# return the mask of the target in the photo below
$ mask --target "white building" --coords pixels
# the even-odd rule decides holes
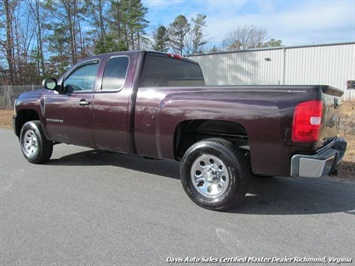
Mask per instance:
[[[213,53],[209,54],[191,55],[189,58],[200,63],[206,81],[206,85],[273,85],[278,84],[283,85],[328,85],[344,90],[343,100],[355,99],[355,42],[344,43],[317,45],[282,47],[255,49],[230,52]]]

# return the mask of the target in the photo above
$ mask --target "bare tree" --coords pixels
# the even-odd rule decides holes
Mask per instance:
[[[80,58],[80,54],[79,50],[82,50],[80,37],[82,36],[81,28],[83,10],[83,2],[76,0],[46,0],[44,3],[44,8],[49,11],[52,15],[52,20],[49,26],[53,31],[53,38],[51,38],[52,43],[58,39],[62,39],[64,36],[55,36],[56,32],[60,27],[68,36],[68,40],[69,46],[68,46],[70,58],[71,64],[75,64]]]
[[[84,7],[86,10],[88,23],[93,27],[92,34],[93,32],[96,36],[95,37],[99,39],[104,41],[105,40],[108,29],[108,20],[105,14],[110,11],[109,10],[109,5],[108,1],[102,0],[85,0],[84,3],[85,3]]]
[[[35,61],[37,65],[37,70],[43,77],[45,70],[44,52],[43,45],[43,26],[44,22],[43,9],[41,5],[41,0],[28,0],[28,5],[31,12],[31,13],[35,19],[36,35],[36,44],[37,46],[35,50],[36,50]]]
[[[15,54],[14,39],[14,35],[13,31],[14,27],[14,11],[18,4],[18,0],[4,0],[1,6],[1,10],[4,15],[5,20],[1,22],[1,27],[5,29],[6,33],[5,34],[5,39],[0,39],[1,48],[5,56],[8,65],[9,73],[9,81],[11,85],[15,79],[15,62],[14,58]]]
[[[253,25],[243,25],[245,26],[240,26],[235,29],[227,35],[223,41],[222,46],[227,50],[238,50],[243,49],[258,48],[263,46],[263,44],[267,37],[267,30],[263,28],[259,28]]]

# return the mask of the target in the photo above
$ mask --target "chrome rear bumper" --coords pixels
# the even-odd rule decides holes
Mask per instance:
[[[335,173],[338,165],[342,160],[346,150],[347,143],[344,138],[334,138],[334,139],[318,150],[317,150],[315,154],[310,155],[298,154],[292,156],[291,161],[291,171],[290,175],[295,177],[299,176],[306,177],[319,177]]]

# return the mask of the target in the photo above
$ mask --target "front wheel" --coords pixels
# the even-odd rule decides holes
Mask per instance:
[[[53,150],[53,142],[47,140],[44,134],[39,121],[29,121],[23,125],[20,135],[20,143],[22,152],[25,158],[30,162],[35,164],[39,164],[47,162],[50,158],[52,154]]]
[[[204,208],[214,210],[227,210],[237,205],[244,197],[247,191],[250,172],[244,156],[239,150],[235,149],[231,143],[222,139],[208,139],[199,142],[191,146],[186,152],[181,162],[180,173],[182,185],[189,197],[198,205]]]

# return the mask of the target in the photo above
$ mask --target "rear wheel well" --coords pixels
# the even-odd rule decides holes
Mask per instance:
[[[39,117],[38,113],[34,110],[28,109],[24,110],[22,110],[18,111],[16,118],[15,131],[16,129],[16,134],[19,138],[21,130],[23,126],[26,122],[36,120],[40,120]]]
[[[174,137],[174,155],[177,160],[181,160],[181,159],[189,147],[190,147],[195,143],[202,140],[212,138],[218,138],[227,140],[233,144],[234,146],[246,151],[249,151],[249,144],[247,132],[245,128],[238,123],[228,121],[214,120],[188,120],[182,122],[176,127]]]

